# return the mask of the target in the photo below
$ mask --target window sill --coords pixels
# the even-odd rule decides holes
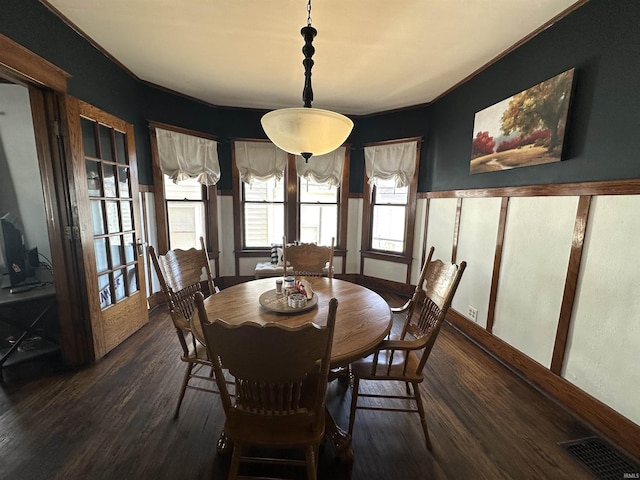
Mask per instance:
[[[386,252],[370,251],[362,251],[360,255],[364,258],[368,258],[386,261],[397,263],[407,264],[407,265],[411,264],[413,260],[412,256],[407,256],[403,254],[399,254]]]

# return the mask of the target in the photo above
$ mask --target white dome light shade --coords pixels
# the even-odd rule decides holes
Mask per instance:
[[[260,121],[266,134],[273,143],[281,149],[291,154],[300,155],[304,154],[321,155],[331,152],[341,146],[352,131],[353,122],[347,117],[335,112],[315,108],[301,107],[274,110],[264,115]]]

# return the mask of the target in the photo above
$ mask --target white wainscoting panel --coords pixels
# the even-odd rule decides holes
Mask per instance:
[[[341,274],[342,270],[343,261],[343,257],[338,257],[334,256],[334,275],[337,274]]]
[[[219,245],[220,253],[219,262],[220,276],[236,276],[235,268],[234,245],[234,234],[233,227],[234,223],[233,214],[233,197],[230,195],[219,195],[217,205],[218,209],[219,233]],[[250,273],[244,273],[244,275],[253,275],[257,261],[255,260],[251,269]],[[243,275],[242,272],[237,274]]]
[[[389,262],[381,260],[369,258],[365,258],[363,275],[402,283],[406,283],[406,276],[407,266],[404,264]]]
[[[563,294],[577,208],[578,196],[554,197],[519,197],[511,198],[508,211],[493,330],[494,334],[547,368],[550,366]]]
[[[563,376],[569,381],[636,423],[640,424],[640,195],[627,196],[599,196],[592,199],[589,223],[588,223],[572,321],[568,339]]]
[[[256,264],[259,262],[270,262],[270,257],[264,256],[266,257],[243,257],[239,258],[239,271],[238,275],[243,276],[254,276]]]
[[[416,213],[414,231],[414,241],[413,248],[410,283],[414,286],[417,282],[423,265],[422,253],[424,240],[424,230],[427,199],[418,199],[416,206]],[[428,246],[425,254],[428,254]]]
[[[501,205],[502,198],[493,198],[465,198],[462,205],[457,253],[457,263],[467,260],[467,266],[451,306],[461,314],[469,318],[468,313],[470,305],[478,310],[476,324],[486,328],[495,251]]]
[[[152,192],[141,192],[140,195],[145,200],[141,204],[141,209],[146,208],[145,213],[141,212],[141,220],[145,218],[146,222],[143,226],[146,244],[145,248],[151,245],[157,251],[157,226],[155,208],[155,194]],[[162,290],[153,266],[149,261],[148,255],[144,255],[145,261],[145,276],[147,297]],[[149,285],[149,272],[151,272],[151,285]]]
[[[434,245],[435,249],[433,258],[445,261],[450,261],[453,248],[453,239],[457,206],[457,198],[435,198],[430,200],[429,213],[429,218],[427,236],[427,249]]]
[[[359,198],[348,199],[348,217],[347,246],[346,269],[346,274],[355,273],[360,273],[360,256],[362,229],[362,220],[363,200]]]

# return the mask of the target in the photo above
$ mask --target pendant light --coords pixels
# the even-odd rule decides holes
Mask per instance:
[[[322,155],[330,152],[341,146],[349,135],[353,127],[353,122],[345,116],[338,113],[327,110],[312,108],[313,94],[311,82],[311,69],[314,63],[312,59],[315,49],[312,44],[314,38],[317,34],[317,30],[311,26],[311,0],[308,0],[307,8],[308,14],[307,25],[300,30],[305,42],[302,51],[304,55],[305,80],[302,98],[304,103],[304,107],[278,109],[265,114],[261,120],[262,127],[270,140],[281,149],[289,153],[303,156],[306,162],[313,155]]]

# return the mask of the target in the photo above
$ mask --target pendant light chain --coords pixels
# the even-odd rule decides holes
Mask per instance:
[[[304,39],[304,44],[302,51],[304,58],[303,63],[305,74],[305,80],[302,94],[303,108],[285,108],[271,111],[262,117],[261,123],[268,138],[278,147],[286,152],[302,156],[307,162],[312,155],[323,155],[335,150],[346,140],[353,128],[353,122],[345,116],[338,113],[327,110],[312,108],[313,94],[311,82],[311,70],[314,64],[312,57],[316,51],[312,42],[318,31],[311,25],[311,0],[307,0],[307,25],[303,27],[300,32]]]

